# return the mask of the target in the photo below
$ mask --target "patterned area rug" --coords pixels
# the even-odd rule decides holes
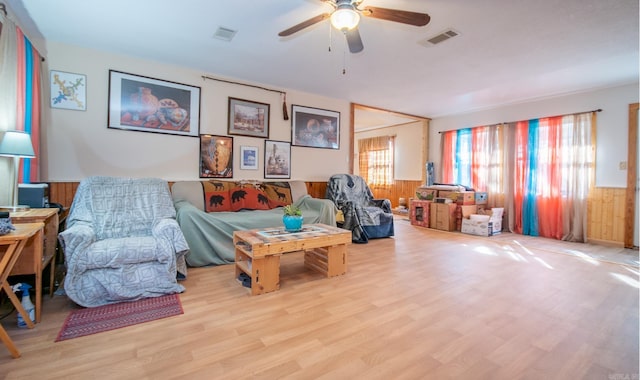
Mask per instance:
[[[116,329],[172,316],[183,314],[182,306],[178,294],[172,294],[159,297],[142,299],[137,301],[114,304],[91,308],[80,309],[72,311],[65,321],[55,341],[56,342],[79,337]]]

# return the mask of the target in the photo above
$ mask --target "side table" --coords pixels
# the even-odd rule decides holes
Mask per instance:
[[[16,226],[25,223],[44,223],[43,234],[44,238],[43,244],[38,247],[34,245],[27,245],[21,257],[15,265],[10,275],[35,275],[35,296],[36,322],[40,322],[41,318],[42,290],[42,273],[49,264],[50,266],[49,296],[53,297],[55,270],[55,261],[59,223],[58,208],[34,208],[26,211],[14,212],[10,213],[11,222]]]
[[[20,301],[13,292],[7,281],[7,279],[13,268],[23,252],[25,247],[31,245],[35,250],[42,251],[44,223],[28,223],[16,225],[16,230],[4,235],[0,235],[0,269],[0,291],[4,290],[18,312],[25,316],[29,316],[22,306]],[[4,329],[0,324],[0,339],[7,347],[13,357],[16,358],[20,357],[20,353]],[[34,327],[33,322],[28,317],[24,319],[29,329]],[[39,310],[39,305],[36,305],[36,310]]]

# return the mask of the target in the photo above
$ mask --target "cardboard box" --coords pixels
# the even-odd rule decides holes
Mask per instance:
[[[438,196],[438,190],[434,189],[430,189],[425,187],[418,187],[416,190],[416,198],[419,200],[432,200],[436,197]]]
[[[430,227],[430,205],[434,202],[430,201],[422,200],[410,199],[410,208],[409,212],[410,218],[410,224],[425,227]]]
[[[477,212],[477,206],[475,205],[457,205],[456,210],[456,229],[457,231],[461,231],[462,220],[464,219],[468,219],[470,215],[478,213]]]
[[[475,205],[475,192],[466,192],[444,191],[438,191],[438,197],[452,199],[453,202],[462,205]]]
[[[488,202],[488,193],[486,192],[475,192],[475,201],[476,205],[486,205]]]
[[[493,222],[470,220],[472,219],[462,219],[461,232],[463,233],[480,236],[493,236]]]
[[[455,231],[456,224],[456,220],[455,215],[457,205],[452,203],[432,203],[430,207],[430,227],[433,228],[446,231]]]
[[[499,234],[502,230],[502,221],[504,212],[504,208],[492,208],[491,211],[490,222],[492,222],[493,226],[493,234]]]

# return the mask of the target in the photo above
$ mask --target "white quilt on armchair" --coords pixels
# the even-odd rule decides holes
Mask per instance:
[[[64,252],[67,269],[64,286],[68,297],[80,305],[90,307],[182,292],[185,288],[177,282],[176,277],[186,278],[185,256],[189,247],[175,219],[176,215],[167,181],[151,178],[136,179],[112,177],[89,177],[81,182],[76,192],[65,229],[59,236]]]

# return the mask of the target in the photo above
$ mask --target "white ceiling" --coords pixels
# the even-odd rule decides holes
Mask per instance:
[[[551,96],[637,82],[639,73],[638,0],[365,0],[361,6],[375,6],[429,13],[431,21],[426,27],[417,27],[364,17],[359,28],[365,48],[362,53],[350,54],[340,33],[330,30],[328,19],[287,38],[278,38],[278,32],[332,8],[319,0],[276,0],[242,1],[218,0],[108,0],[5,0],[13,14],[33,37],[115,52],[192,68],[208,74],[233,78],[283,89],[294,89],[418,116],[433,117],[484,109]],[[435,46],[425,46],[420,42],[450,28],[459,32],[460,36]],[[212,38],[218,27],[238,30],[232,42]]]

